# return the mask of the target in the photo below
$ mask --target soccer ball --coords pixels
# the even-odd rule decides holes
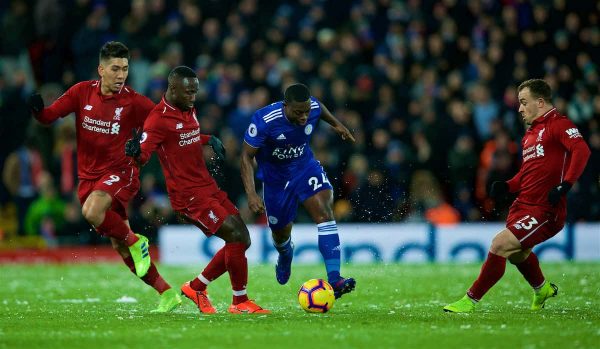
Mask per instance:
[[[298,291],[298,300],[301,308],[308,312],[315,313],[324,313],[330,310],[333,306],[335,299],[334,291],[331,285],[327,282],[321,279],[312,279],[305,282]]]

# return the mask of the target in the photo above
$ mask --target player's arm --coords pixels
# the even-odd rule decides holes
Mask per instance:
[[[255,188],[254,171],[254,160],[260,148],[255,148],[244,141],[241,156],[241,165],[240,165],[242,181],[248,198],[248,206],[255,214],[262,214],[265,210],[263,201],[257,193]]]
[[[222,160],[220,161],[225,161],[226,151],[226,150],[221,140],[217,137],[213,135],[204,134],[200,134],[200,143],[203,145],[207,145],[211,146],[214,152],[218,159]]]
[[[355,143],[355,139],[351,132],[324,106],[320,101],[319,103],[321,111],[321,118],[326,122],[331,125],[335,132],[344,140],[348,140]]]
[[[165,136],[164,130],[161,126],[160,119],[151,117],[150,115],[144,124],[144,128],[143,132],[136,129],[132,130],[133,137],[126,142],[125,147],[125,154],[128,156],[133,157],[136,162],[139,166],[143,166],[150,158],[152,154],[160,145],[163,141]]]
[[[520,191],[521,183],[521,172],[519,169],[519,172],[514,176],[506,182],[507,186],[507,191],[511,193],[515,193],[519,191]]]
[[[41,123],[46,125],[50,124],[56,120],[77,111],[78,105],[77,91],[79,83],[68,90],[53,103],[48,107],[44,107],[44,103],[43,99],[39,93],[35,93],[30,96],[28,100],[28,104],[31,111],[35,118]]]
[[[557,122],[552,129],[557,139],[571,156],[571,160],[563,178],[561,183],[557,186],[551,189],[548,195],[548,200],[552,205],[556,205],[562,196],[566,194],[581,175],[585,168],[588,160],[591,154],[589,147],[583,139],[579,131],[573,123],[566,118]]]

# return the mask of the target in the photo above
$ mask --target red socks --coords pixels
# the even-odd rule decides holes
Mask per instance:
[[[205,291],[208,284],[219,277],[227,271],[225,260],[225,246],[216,253],[200,275],[196,278],[190,282],[190,287],[197,291]]]
[[[501,279],[505,271],[506,263],[506,258],[497,255],[489,252],[486,260],[483,264],[479,276],[468,291],[467,295],[478,302],[486,293],[493,286]]]
[[[100,226],[96,227],[97,232],[103,236],[111,237],[124,242],[128,246],[132,245],[138,241],[138,237],[133,233],[125,223],[121,217],[115,212],[110,210],[105,211],[105,216],[104,220]]]
[[[225,262],[226,268],[229,273],[233,291],[233,305],[248,301],[246,290],[248,275],[248,267],[245,252],[247,248],[246,244],[237,242],[239,243],[227,243],[224,248]]]
[[[539,265],[539,261],[536,255],[532,251],[527,258],[522,262],[515,265],[517,268],[528,282],[534,289],[538,288],[544,284],[545,279]]]
[[[162,277],[159,273],[153,262],[151,262],[150,268],[145,276],[141,278],[145,283],[152,287],[160,294],[167,290],[171,288],[171,287]],[[135,275],[135,268],[133,260],[131,256],[129,256],[123,259],[125,263]]]
[[[195,290],[200,291],[206,290],[208,284],[223,274],[227,271],[229,273],[233,291],[233,304],[238,304],[248,300],[246,289],[248,274],[247,260],[245,254],[247,247],[244,243],[226,243],[224,247],[217,252],[203,271],[199,276],[190,282],[190,287]]]

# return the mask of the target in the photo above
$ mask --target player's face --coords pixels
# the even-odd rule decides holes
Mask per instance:
[[[285,115],[291,123],[298,125],[306,125],[311,108],[311,103],[310,99],[304,102],[296,102],[296,101],[288,103],[284,103],[285,107],[284,108]]]
[[[544,106],[545,102],[544,102],[543,98],[536,98],[532,97],[529,87],[523,89],[518,93],[519,105],[519,112],[524,122],[529,125],[539,116],[540,109]]]
[[[173,102],[179,109],[187,111],[193,108],[199,89],[199,82],[198,78],[181,78],[174,83],[173,90]]]
[[[128,75],[128,58],[110,58],[105,60],[101,60],[100,64],[98,68],[98,72],[101,78],[101,87],[104,94],[118,93],[123,86]]]

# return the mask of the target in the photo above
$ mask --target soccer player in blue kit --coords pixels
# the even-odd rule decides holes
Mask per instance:
[[[276,279],[281,285],[286,284],[290,277],[293,254],[293,244],[291,240],[291,231],[300,201],[318,227],[318,244],[325,263],[328,279],[334,290],[336,299],[352,291],[356,283],[353,278],[343,278],[340,274],[341,250],[337,227],[332,208],[333,198],[333,189],[322,166],[314,157],[309,145],[310,140],[319,120],[322,119],[333,127],[334,131],[344,140],[355,142],[354,136],[350,132],[326,107],[310,94],[308,87],[300,83],[289,86],[284,92],[284,101],[273,103],[255,112],[245,135],[241,159],[241,176],[248,198],[248,205],[253,212],[260,214],[266,212],[275,247],[279,253],[276,269]],[[258,166],[257,177],[263,182],[264,204],[255,189],[253,159],[256,159]]]

